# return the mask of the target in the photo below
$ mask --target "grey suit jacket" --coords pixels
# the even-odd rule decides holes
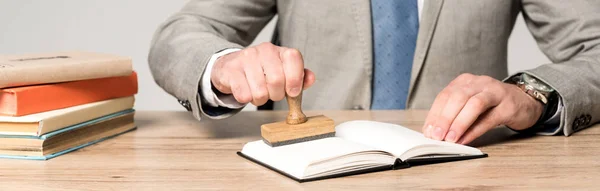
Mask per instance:
[[[366,0],[192,0],[180,11],[169,18],[156,31],[149,56],[149,65],[156,83],[166,91],[175,97],[199,119],[206,113],[202,106],[198,91],[200,78],[210,57],[216,52],[229,48],[242,48],[249,45],[269,20],[278,14],[275,41],[278,45],[300,49],[304,57],[306,67],[314,71],[317,77],[317,83],[303,94],[303,109],[370,109],[373,54],[370,3]],[[510,0],[487,1],[475,0],[426,0],[423,9],[412,72],[407,107],[411,109],[425,109],[429,108],[437,94],[452,80],[462,73],[485,75],[501,80],[507,78],[507,42],[518,14],[522,12],[528,27],[541,49],[554,63],[525,71],[552,86],[562,97],[564,105],[560,125],[565,135],[569,135],[592,124],[600,119],[600,0]],[[218,116],[204,115],[213,118],[225,118],[237,112],[233,111]],[[287,104],[283,101],[274,105],[274,109],[285,109]]]

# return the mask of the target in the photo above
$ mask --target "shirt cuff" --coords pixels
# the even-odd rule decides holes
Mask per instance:
[[[213,107],[224,107],[232,109],[238,109],[243,107],[247,104],[243,104],[236,101],[233,95],[227,94],[217,93],[213,91],[212,83],[210,79],[212,71],[213,66],[218,58],[227,54],[241,50],[236,48],[230,48],[219,52],[213,55],[208,62],[205,70],[201,78],[200,91],[201,94],[204,99],[205,103]]]
[[[562,97],[561,99],[559,95],[558,102],[558,103],[556,111],[552,116],[542,123],[543,127],[544,128],[539,129],[539,130],[538,134],[547,135],[553,135],[557,133],[561,130],[560,125],[560,119],[562,112],[564,108],[562,101]]]

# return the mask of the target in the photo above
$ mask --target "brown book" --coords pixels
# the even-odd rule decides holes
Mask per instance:
[[[130,58],[107,54],[84,52],[57,52],[55,53],[27,54],[21,55],[0,55],[0,88],[50,83],[71,81],[131,75],[132,69],[132,62]]]

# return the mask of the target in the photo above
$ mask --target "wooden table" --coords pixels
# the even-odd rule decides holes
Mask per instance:
[[[236,155],[246,142],[260,139],[259,132],[260,124],[283,120],[286,112],[242,112],[231,118],[219,121],[203,120],[199,123],[187,112],[151,112],[139,111],[136,115],[137,130],[74,152],[46,161],[34,161],[7,159],[0,159],[0,190],[18,189],[35,190],[63,189],[68,190],[149,190],[223,189],[240,190],[278,190],[353,189],[386,190],[455,189],[459,190],[532,189],[554,189],[569,190],[588,189],[600,187],[600,128],[588,128],[569,137],[559,136],[524,136],[503,128],[492,130],[472,144],[489,154],[488,158],[420,166],[393,171],[388,171],[303,183],[296,182]],[[364,119],[395,123],[419,130],[426,115],[426,111],[336,111],[310,112],[306,115],[326,114],[338,123],[349,120]]]

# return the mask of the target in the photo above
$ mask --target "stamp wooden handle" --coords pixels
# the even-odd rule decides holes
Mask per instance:
[[[293,125],[305,123],[307,120],[306,116],[303,112],[301,107],[302,103],[302,90],[299,95],[295,97],[292,97],[286,94],[286,98],[288,103],[289,108],[289,112],[286,121],[287,124]]]

